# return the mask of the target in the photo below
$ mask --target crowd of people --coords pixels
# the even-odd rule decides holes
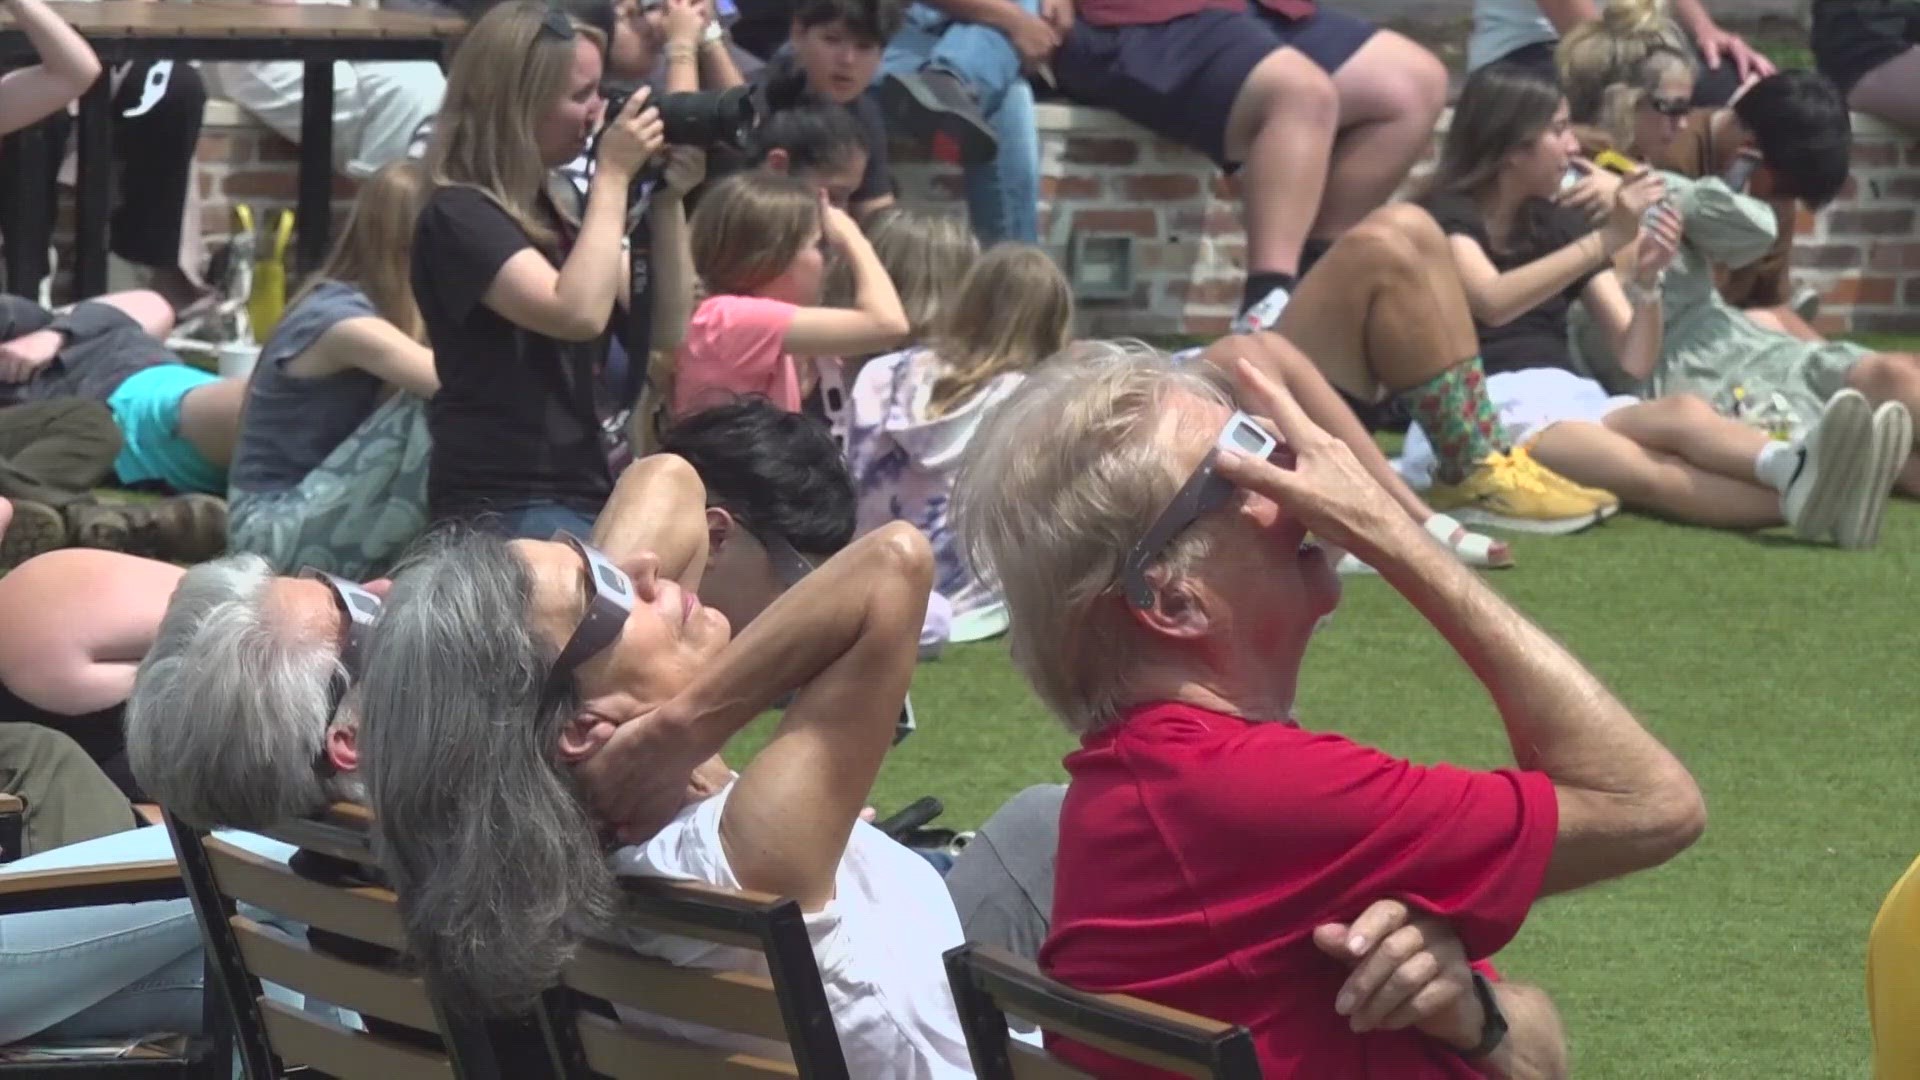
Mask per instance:
[[[1472,64],[1432,174],[1394,203],[1447,95],[1440,63],[1410,39],[1305,0],[763,0],[724,20],[706,0],[507,0],[461,9],[473,22],[449,65],[356,64],[335,79],[342,170],[362,183],[332,256],[295,294],[248,377],[219,378],[178,362],[163,344],[198,270],[160,258],[181,236],[163,184],[132,190],[112,231],[125,259],[182,274],[56,310],[13,298],[0,310],[1,784],[26,802],[26,870],[172,857],[169,839],[134,811],[145,801],[281,862],[297,852],[250,832],[344,799],[371,807],[380,872],[401,895],[411,960],[476,1007],[522,1009],[592,935],[686,967],[749,969],[756,958],[623,925],[613,881],[629,874],[775,893],[800,903],[850,1070],[863,1078],[973,1075],[941,954],[968,939],[1011,948],[1069,986],[1136,996],[1247,1027],[1268,1077],[1555,1077],[1567,1074],[1567,1032],[1547,990],[1502,977],[1491,962],[1542,898],[1658,867],[1702,835],[1707,801],[1687,769],[1582,662],[1472,572],[1515,561],[1495,532],[1578,533],[1624,508],[1717,529],[1787,528],[1804,543],[1873,548],[1891,496],[1920,497],[1920,358],[1822,339],[1789,276],[1794,217],[1834,200],[1849,177],[1849,108],[1887,100],[1905,53],[1870,70],[1776,71],[1698,3],[1478,0]],[[1231,335],[1183,353],[1075,338],[1074,289],[1037,240],[1036,80],[1244,169],[1247,288]],[[916,666],[949,644],[1001,637],[1038,698],[1078,739],[1066,783],[1015,794],[959,853],[919,850],[875,828],[868,803]],[[1377,572],[1457,651],[1489,693],[1513,753],[1505,769],[1422,766],[1299,720],[1306,645],[1340,599],[1339,573]],[[197,1030],[205,962],[188,900],[0,916],[0,1044]],[[30,130],[103,75],[89,47],[40,0],[1,0],[41,59],[0,79],[0,129]],[[888,137],[922,138],[965,165],[968,219],[894,205]],[[206,74],[269,125],[298,127],[297,69],[222,63]],[[752,130],[689,141],[673,101],[747,88]],[[1052,1052],[1099,1077],[1162,1075],[1051,1035]],[[204,93],[180,64],[121,119],[162,123],[161,98]],[[1912,1000],[1911,972],[1880,967],[1875,1004]],[[742,761],[732,736],[775,707],[772,737]],[[1821,1],[1815,29],[1861,22],[1858,0]],[[1397,413],[1410,427],[1398,460],[1373,435]],[[107,479],[157,498],[99,502]]]

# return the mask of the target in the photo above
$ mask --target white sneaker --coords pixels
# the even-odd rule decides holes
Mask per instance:
[[[1866,465],[1836,523],[1836,542],[1840,548],[1857,550],[1871,548],[1877,544],[1884,509],[1896,481],[1912,450],[1914,426],[1909,411],[1902,403],[1890,401],[1882,404],[1872,414]]]
[[[1233,334],[1244,334],[1272,330],[1278,323],[1290,298],[1290,293],[1284,288],[1275,288],[1240,314],[1229,326]]]
[[[1782,514],[1798,538],[1819,543],[1830,537],[1853,499],[1853,492],[1864,483],[1872,447],[1873,412],[1865,397],[1857,391],[1845,388],[1829,399],[1819,419],[1801,441],[1801,463],[1781,497]]]

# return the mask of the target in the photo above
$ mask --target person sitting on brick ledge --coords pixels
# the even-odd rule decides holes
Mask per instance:
[[[1311,256],[1390,198],[1429,143],[1447,91],[1446,71],[1435,57],[1405,37],[1302,0],[1081,0],[1078,20],[1052,60],[1061,91],[1078,102],[1118,113],[1173,141],[1200,150],[1226,170],[1245,169],[1238,185],[1244,206],[1248,272],[1238,330],[1273,327]]]
[[[1852,109],[1881,119],[1913,135],[1920,135],[1920,48],[1920,12],[1911,5],[1877,0],[1813,0],[1811,46],[1818,69],[1840,87]]]

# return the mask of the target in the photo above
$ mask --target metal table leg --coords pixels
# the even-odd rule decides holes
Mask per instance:
[[[33,253],[28,238],[39,231],[28,227],[28,223],[51,221],[57,212],[57,205],[46,205],[47,179],[53,166],[47,159],[51,151],[46,129],[42,124],[33,124],[7,137],[7,149],[0,154],[1,167],[13,170],[12,189],[18,197],[0,208],[0,231],[8,236],[5,254],[6,288],[13,295],[34,299],[39,295],[34,271],[45,252]]]
[[[76,298],[89,298],[107,292],[108,221],[112,169],[111,80],[105,72],[80,98],[79,109],[74,286]]]
[[[298,268],[303,271],[315,269],[325,260],[329,240],[332,175],[333,62],[329,61],[307,61],[304,66],[297,219],[298,242],[297,253]]]

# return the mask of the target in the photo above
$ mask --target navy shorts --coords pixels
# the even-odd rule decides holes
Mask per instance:
[[[1823,0],[1813,6],[1811,45],[1819,71],[1846,93],[1867,73],[1881,66],[1920,42],[1920,17],[1913,5],[1887,0]]]
[[[1256,4],[1245,10],[1206,10],[1158,24],[1098,28],[1078,21],[1052,61],[1060,89],[1073,101],[1118,113],[1161,136],[1205,153],[1224,169],[1232,169],[1224,148],[1226,126],[1233,104],[1254,68],[1275,50],[1288,47],[1298,50],[1331,76],[1377,32],[1372,24],[1340,12],[1321,10],[1304,19],[1291,20]]]

